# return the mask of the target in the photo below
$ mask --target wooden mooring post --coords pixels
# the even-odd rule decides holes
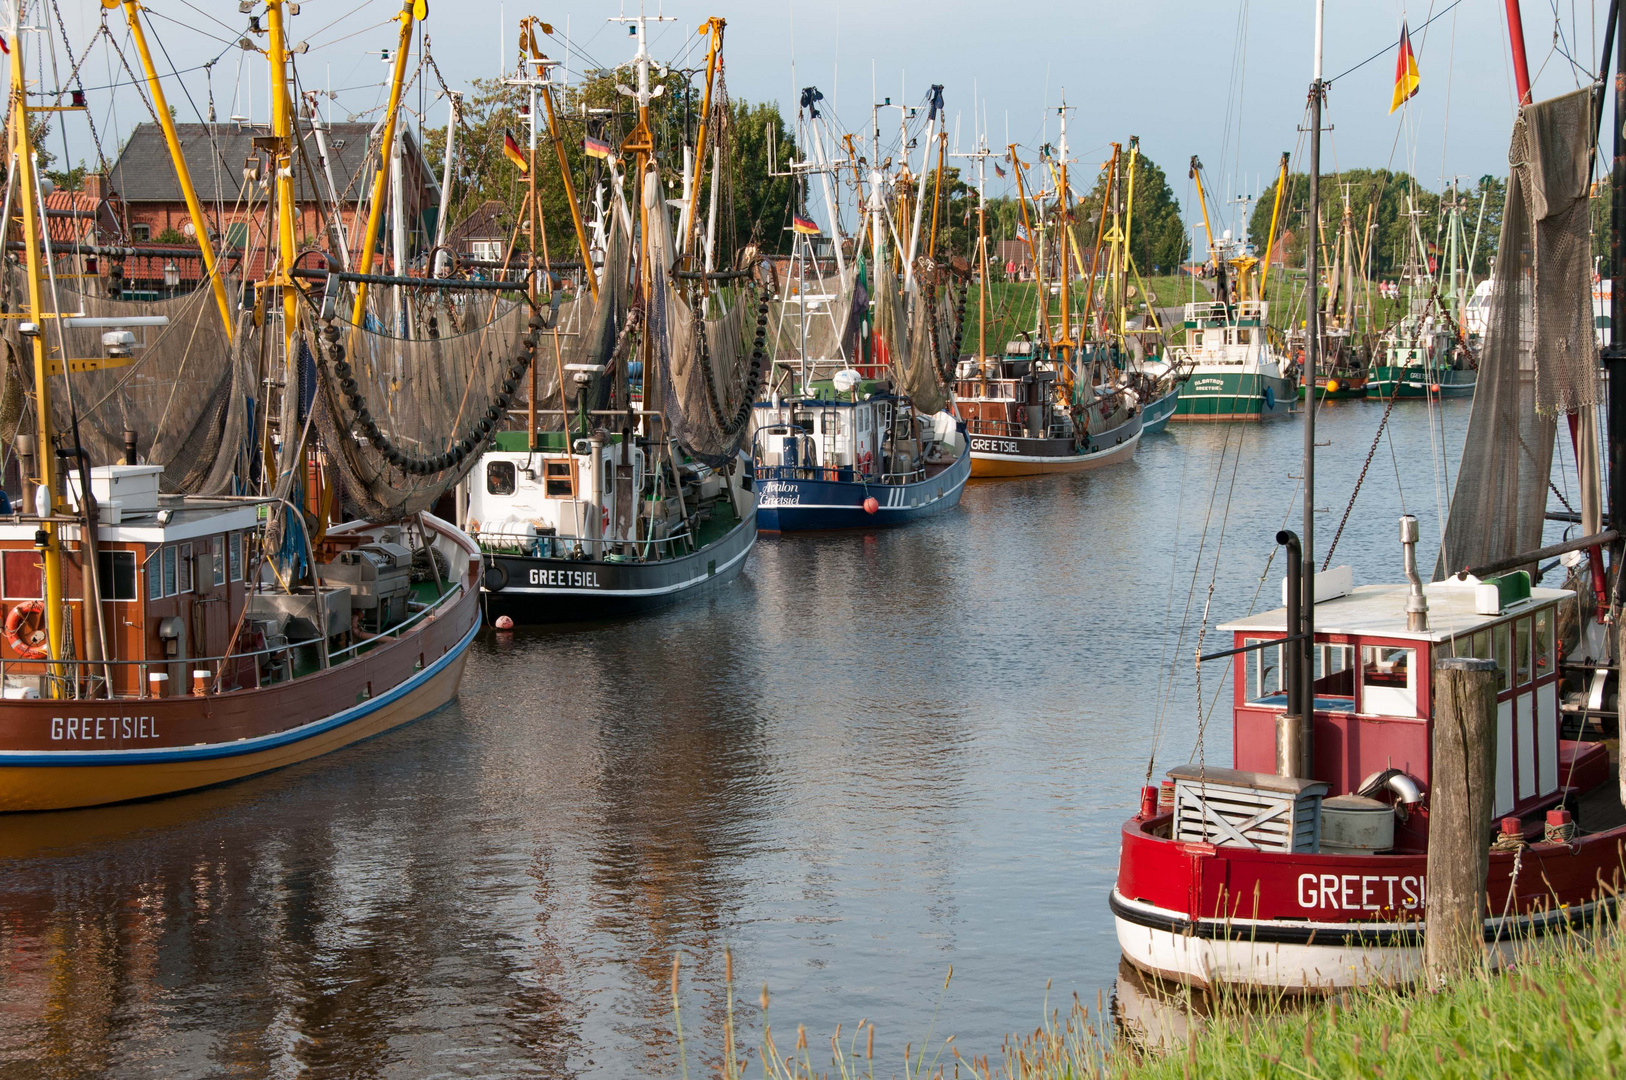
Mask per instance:
[[[1459,973],[1483,962],[1486,891],[1495,773],[1497,664],[1491,659],[1456,657],[1440,659],[1435,665],[1433,751],[1426,889],[1425,963],[1430,987],[1439,987]]]

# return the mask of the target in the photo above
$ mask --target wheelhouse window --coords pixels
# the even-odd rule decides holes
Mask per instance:
[[[241,532],[233,532],[230,537],[228,543],[229,571],[231,581],[238,581],[243,580],[243,570],[245,558],[245,534]]]
[[[1535,678],[1540,678],[1553,673],[1557,670],[1557,661],[1554,646],[1553,626],[1556,609],[1548,607],[1537,612],[1534,617]]]
[[[162,596],[175,595],[177,591],[178,575],[177,552],[175,547],[166,545],[162,549]]]
[[[1318,645],[1315,651],[1316,669],[1314,687],[1316,699],[1344,699],[1348,702],[1343,708],[1352,708],[1355,694],[1355,658],[1353,645],[1327,643]]]
[[[570,460],[549,460],[544,462],[544,473],[545,495],[550,498],[573,498],[575,494],[575,473],[574,462]]]
[[[147,597],[148,601],[159,600],[164,596],[162,571],[163,548],[155,548],[148,556],[144,564],[144,570],[147,582]]]
[[[513,462],[500,460],[487,463],[487,493],[499,496],[512,496],[516,489],[516,470]]]
[[[99,551],[98,556],[98,582],[101,598],[105,601],[134,601],[138,599],[136,561],[136,553],[128,551]]]
[[[1244,667],[1245,689],[1246,699],[1253,703],[1274,704],[1285,704],[1285,700],[1280,698],[1283,693],[1282,649],[1280,645],[1272,645],[1242,654],[1246,659]],[[1266,639],[1248,639],[1243,642],[1244,646],[1257,644]]]
[[[1498,666],[1499,678],[1499,691],[1506,691],[1512,684],[1511,651],[1511,627],[1506,623],[1493,627],[1492,634],[1493,658]]]
[[[185,544],[178,547],[176,558],[176,593],[192,593],[194,584],[193,544]]]
[[[1515,659],[1517,683],[1522,686],[1530,682],[1532,672],[1532,653],[1531,619],[1522,617],[1515,624]]]
[[[227,579],[227,568],[225,552],[225,537],[221,536],[211,537],[210,546],[210,564],[212,585],[216,587],[224,585]]]
[[[1362,711],[1371,714],[1408,717],[1417,716],[1417,677],[1415,661],[1416,649],[1384,646],[1362,646]]]

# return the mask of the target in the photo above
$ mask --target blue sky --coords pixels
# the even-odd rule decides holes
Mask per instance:
[[[986,113],[991,143],[1018,142],[1030,158],[1055,129],[1054,108],[1066,93],[1077,186],[1085,186],[1112,141],[1139,135],[1143,150],[1167,170],[1177,198],[1186,199],[1185,161],[1200,154],[1219,200],[1267,185],[1281,151],[1297,149],[1311,65],[1313,6],[1308,0],[997,3],[827,0],[819,4],[724,2],[706,4],[664,3],[659,10],[679,20],[662,26],[651,49],[659,58],[704,57],[695,29],[709,14],[726,17],[729,86],[734,96],[792,104],[798,87],[816,83],[848,130],[862,130],[873,94],[917,101],[930,82],[944,83],[951,135],[970,148],[978,105]],[[1332,129],[1323,150],[1327,167],[1389,167],[1413,170],[1429,188],[1439,189],[1442,177],[1503,173],[1515,95],[1502,0],[1441,0],[1416,7],[1335,0],[1328,3],[1325,56]],[[632,55],[626,31],[604,20],[623,11],[621,3],[431,0],[426,29],[437,64],[455,86],[498,71],[504,34],[510,51],[521,15],[541,14],[556,26],[558,53],[568,26],[574,71],[587,61],[615,64]],[[393,41],[391,0],[306,0],[289,33],[313,47],[299,63],[306,86],[341,88],[335,119],[377,108],[385,69],[375,52]],[[1572,89],[1583,79],[1565,53],[1585,67],[1596,65],[1605,5],[1560,5],[1556,47],[1554,6],[1525,0],[1525,34],[1538,98]],[[235,0],[148,0],[152,29],[176,69],[189,69],[218,54],[246,25]],[[222,119],[252,72],[254,116],[266,115],[265,65],[232,48],[219,60],[207,81],[200,70],[181,76],[200,110],[211,86]],[[1340,74],[1395,43],[1402,18],[1409,20],[1422,74],[1422,91],[1403,112],[1387,115],[1394,67],[1393,49],[1347,75]],[[145,117],[133,90],[90,92],[100,128],[117,136]],[[83,50],[102,14],[92,0],[62,5],[75,54]],[[99,44],[84,66],[87,87],[120,82],[117,58]],[[181,120],[197,120],[185,95],[168,88]],[[75,157],[92,157],[89,139],[70,125]],[[444,105],[427,109],[429,124],[444,124]],[[113,12],[108,23],[123,42],[123,14]]]

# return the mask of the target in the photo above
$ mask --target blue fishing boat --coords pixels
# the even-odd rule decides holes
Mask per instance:
[[[920,415],[882,380],[863,379],[850,369],[809,386],[810,394],[758,403],[755,409],[756,428],[751,455],[756,464],[757,527],[768,532],[890,527],[932,516],[957,506],[971,470],[970,448],[963,424],[947,413]]]

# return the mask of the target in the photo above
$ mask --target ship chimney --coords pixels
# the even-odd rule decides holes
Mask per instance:
[[[1406,603],[1407,626],[1408,632],[1425,632],[1428,628],[1428,604],[1417,569],[1416,556],[1416,546],[1419,536],[1418,520],[1410,514],[1400,517],[1400,540],[1403,546],[1405,571],[1409,584],[1409,592]]]

